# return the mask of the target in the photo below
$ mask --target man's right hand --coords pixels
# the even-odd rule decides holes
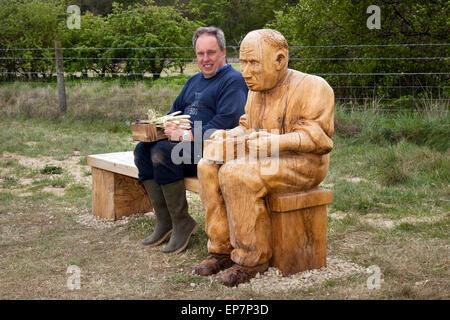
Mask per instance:
[[[172,141],[180,141],[180,136],[181,138],[183,134],[183,130],[179,128],[180,127],[176,124],[170,122],[166,122],[164,125],[164,134]]]

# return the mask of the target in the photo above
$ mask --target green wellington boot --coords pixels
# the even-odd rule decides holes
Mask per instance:
[[[169,237],[172,231],[172,222],[161,187],[155,180],[144,180],[143,183],[149,197],[155,213],[156,217],[156,226],[153,233],[142,241],[142,244],[152,247],[160,244]]]
[[[190,237],[197,231],[198,226],[195,220],[189,215],[188,208],[188,204],[186,198],[186,191],[183,179],[178,181],[161,186],[171,217],[173,226],[173,232],[171,235],[169,242],[163,250],[164,253],[170,253],[177,254],[183,251],[187,247]]]

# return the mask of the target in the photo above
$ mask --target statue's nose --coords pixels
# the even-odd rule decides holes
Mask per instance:
[[[246,64],[242,66],[242,75],[244,79],[251,78],[251,73],[250,75],[249,69],[247,64]]]

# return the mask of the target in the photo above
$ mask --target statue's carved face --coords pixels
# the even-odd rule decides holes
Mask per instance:
[[[242,42],[240,50],[240,60],[242,75],[251,91],[262,91],[269,90],[275,87],[280,79],[280,74],[285,68],[280,66],[280,61],[277,62],[279,51],[263,41],[262,37],[256,34],[247,36]]]
[[[210,78],[214,76],[218,70],[226,64],[226,50],[221,50],[218,44],[216,37],[212,35],[208,34],[203,34],[197,38],[195,50],[197,59],[198,66],[200,70],[203,74],[205,78]]]

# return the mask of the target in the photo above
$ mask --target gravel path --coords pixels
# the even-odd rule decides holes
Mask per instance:
[[[327,260],[327,266],[319,269],[305,271],[285,277],[284,278],[278,269],[271,267],[266,272],[261,275],[259,274],[248,283],[239,285],[238,288],[248,288],[257,293],[262,294],[266,294],[274,292],[280,292],[294,289],[305,288],[319,285],[329,280],[334,280],[346,277],[353,274],[365,273],[366,269],[356,264],[345,261],[338,258],[328,257]]]

